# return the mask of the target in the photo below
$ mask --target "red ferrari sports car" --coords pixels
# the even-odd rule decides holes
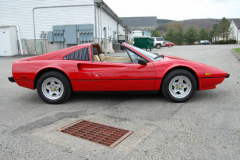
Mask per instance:
[[[37,89],[38,94],[45,102],[54,104],[63,102],[68,99],[72,92],[122,92],[136,91],[157,92],[162,91],[166,98],[174,102],[183,102],[189,100],[194,94],[196,90],[203,90],[216,88],[216,85],[222,83],[224,79],[229,77],[228,73],[219,69],[199,63],[176,57],[159,55],[148,52],[131,45],[124,43],[124,53],[108,54],[102,54],[98,44],[89,43],[68,48],[33,57],[23,59],[13,62],[12,69],[13,77],[9,77],[10,82],[15,82],[20,86],[32,89]]]

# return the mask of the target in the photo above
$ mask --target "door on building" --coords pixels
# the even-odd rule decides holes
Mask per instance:
[[[11,52],[10,35],[10,31],[9,28],[0,28],[0,56],[9,56],[9,55]]]
[[[0,27],[0,56],[12,56],[16,55],[18,50],[17,43],[17,36],[16,27],[14,26],[10,26],[6,27]]]

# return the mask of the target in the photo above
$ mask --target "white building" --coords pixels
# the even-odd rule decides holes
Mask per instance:
[[[229,34],[228,39],[231,39],[236,40],[237,44],[240,44],[240,19],[233,19],[230,24],[229,30]],[[218,41],[225,40],[222,36],[217,36],[212,38],[212,42]]]
[[[232,39],[236,40],[238,45],[239,43],[240,45],[240,19],[233,19],[231,22],[229,30],[230,32],[229,38]]]
[[[26,0],[22,1],[16,0],[8,1],[10,0],[1,0],[0,3],[1,8],[0,13],[0,30],[8,31],[8,27],[18,25],[19,31],[19,35],[21,39],[24,39],[22,46],[27,45],[29,54],[33,54],[40,49],[44,53],[57,50],[61,48],[65,48],[70,46],[93,41],[103,45],[110,41],[117,40],[119,35],[126,35],[127,26],[123,22],[108,6],[103,0],[46,0],[42,1],[36,0]],[[6,38],[6,35],[0,34],[0,42]],[[3,51],[7,49],[1,42],[0,47]],[[16,31],[10,34],[17,34]],[[84,36],[90,37],[90,39],[85,37],[83,40]],[[37,42],[38,46],[33,45]],[[59,35],[60,39],[56,38]],[[1,56],[5,53],[0,53]],[[73,37],[73,41],[71,42],[70,42]]]
[[[135,30],[131,31],[128,35],[128,39],[129,43],[132,43],[134,41],[134,37],[151,37],[151,33],[152,32],[148,31]]]

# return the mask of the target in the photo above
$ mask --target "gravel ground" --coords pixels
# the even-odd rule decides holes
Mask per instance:
[[[191,100],[185,103],[172,103],[166,100],[163,96],[158,94],[102,95],[94,95],[84,94],[71,96],[69,100],[65,103],[60,105],[51,105],[47,104],[40,99],[36,91],[23,88],[14,83],[10,83],[6,78],[11,75],[11,66],[13,61],[20,57],[0,57],[0,156],[0,160],[17,159],[115,159],[224,159],[239,159],[240,155],[240,72],[239,73],[240,63],[231,52],[231,48],[239,48],[239,45],[210,45],[208,46],[175,46],[170,48],[164,47],[158,50],[153,48],[152,52],[161,54],[177,56],[214,66],[230,73],[232,75],[214,90],[198,91]],[[80,119],[84,119],[130,130],[135,132],[114,148],[110,148],[71,136],[57,131],[60,128]]]

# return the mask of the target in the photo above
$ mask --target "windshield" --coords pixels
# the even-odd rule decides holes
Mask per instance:
[[[135,46],[134,46],[127,44],[126,45],[128,46],[139,52],[153,61],[158,61],[162,59],[163,57],[153,53],[146,51]]]

